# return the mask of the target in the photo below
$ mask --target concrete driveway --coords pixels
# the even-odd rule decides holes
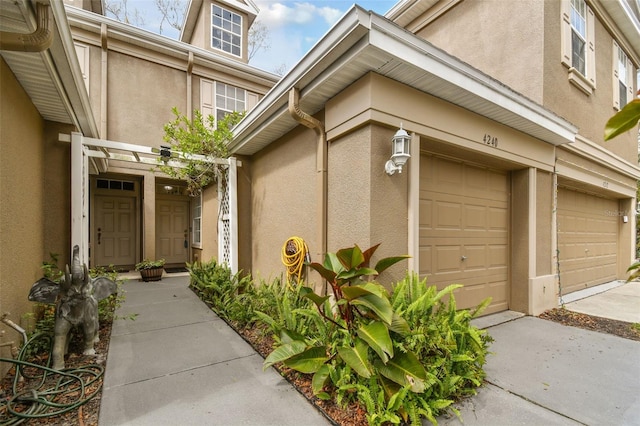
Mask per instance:
[[[478,394],[455,405],[461,412],[463,423],[456,417],[443,416],[438,419],[440,425],[604,425],[640,425],[640,342],[606,334],[563,325],[534,317],[525,317],[512,313],[511,320],[487,329],[495,340],[490,348],[491,353],[486,364],[487,384],[479,390]],[[603,293],[566,304],[568,309],[579,308],[585,313],[608,317],[623,313],[640,316],[640,283],[629,283],[611,288],[612,294]],[[588,310],[587,306],[593,306],[598,310]]]

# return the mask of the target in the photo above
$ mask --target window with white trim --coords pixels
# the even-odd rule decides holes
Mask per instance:
[[[235,86],[220,82],[214,82],[206,80],[201,80],[201,111],[204,117],[211,115],[215,118],[216,122],[232,112],[244,112],[247,108],[247,96],[249,93],[244,89]]]
[[[231,54],[240,57],[242,52],[242,37],[243,29],[242,16],[217,5],[213,4],[211,16],[211,47]]]
[[[192,246],[196,248],[202,248],[202,193],[192,199]]]
[[[584,0],[561,0],[562,17],[561,46],[562,51],[561,62],[568,67],[568,78],[571,83],[587,94],[591,94],[596,86],[595,57],[595,16]]]
[[[613,44],[613,68],[612,72],[613,76],[613,105],[614,109],[619,110],[625,106],[633,97],[633,76],[634,74],[633,65],[623,49],[614,41]]]

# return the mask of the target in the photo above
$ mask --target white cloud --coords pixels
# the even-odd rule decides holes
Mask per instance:
[[[313,23],[317,23],[318,17],[322,19],[326,25],[330,26],[336,22],[342,15],[344,11],[331,7],[320,7],[308,2],[288,2],[286,1],[276,2],[265,0],[257,0],[256,4],[260,10],[258,17],[268,28],[273,29],[291,24],[303,25]]]

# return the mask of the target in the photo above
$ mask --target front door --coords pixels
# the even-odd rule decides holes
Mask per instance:
[[[135,205],[136,197],[95,195],[96,209],[96,222],[94,238],[95,262],[97,266],[120,265],[132,265],[136,263],[135,246],[136,242],[135,229],[136,220]]]
[[[188,261],[189,209],[189,201],[156,199],[156,259],[164,258],[167,264],[183,264]]]

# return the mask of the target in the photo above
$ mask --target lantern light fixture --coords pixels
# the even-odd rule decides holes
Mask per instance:
[[[411,139],[409,135],[403,128],[401,122],[400,129],[395,134],[392,139],[392,154],[390,160],[387,161],[385,165],[385,172],[389,175],[393,175],[395,172],[402,173],[402,168],[410,157],[410,141]]]

